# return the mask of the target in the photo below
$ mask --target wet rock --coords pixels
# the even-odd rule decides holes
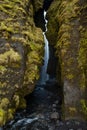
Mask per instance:
[[[48,130],[53,130],[53,128],[49,128]]]
[[[50,96],[46,97],[49,99],[50,99]]]
[[[51,114],[51,119],[53,119],[54,120],[59,118],[59,116],[58,112],[55,112]]]
[[[56,95],[50,95],[53,100],[49,102],[50,101],[46,99],[45,98],[46,102],[42,102],[42,105],[40,101],[38,105],[33,102],[29,106],[29,110],[24,112],[24,111],[19,114],[16,115],[20,118],[15,118],[15,123],[14,121],[8,125],[11,125],[5,128],[7,129],[3,129],[5,130],[87,130],[86,128],[87,128],[85,124],[84,123],[77,120],[70,120],[72,121],[68,120],[63,122],[64,121],[59,121],[59,118],[60,114],[61,114],[59,109],[57,109],[53,108],[53,104],[55,104],[55,96],[58,96]],[[30,110],[30,108],[34,110],[32,114],[28,113]],[[34,100],[39,100],[39,98],[35,98]],[[57,112],[53,112],[53,109],[57,110],[55,111]],[[40,92],[42,93],[42,90],[41,90],[40,89],[39,94]],[[43,101],[43,98],[41,98],[41,101]],[[57,107],[61,105],[58,105],[60,104],[56,105]],[[44,94],[40,95],[40,96],[44,96],[42,95]],[[38,94],[38,93],[36,94],[37,96]],[[32,105],[33,107],[30,106]],[[36,108],[35,110],[33,109]],[[25,114],[26,112],[26,116]],[[21,119],[20,117],[21,115]]]
[[[56,109],[54,108],[51,110],[54,112],[56,112]]]
[[[87,126],[86,122],[75,120],[67,120],[69,121],[60,122],[57,128],[59,130],[87,130]],[[79,125],[75,123],[75,122],[79,122]]]
[[[45,118],[43,114],[39,114],[37,117],[41,119],[44,119]]]
[[[45,121],[43,122],[37,122],[33,124],[32,124],[31,128],[28,129],[33,130],[48,130],[48,127],[46,122]]]
[[[60,102],[57,100],[56,99],[55,104],[58,104]]]
[[[69,123],[71,122],[66,122],[67,125],[71,124]]]
[[[56,106],[56,104],[51,105],[55,108]]]
[[[75,121],[75,123],[76,125],[80,125],[80,122],[79,121]]]
[[[77,130],[82,130],[82,128],[78,128]]]

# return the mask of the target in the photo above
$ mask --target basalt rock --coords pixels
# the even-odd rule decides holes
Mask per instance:
[[[0,0],[0,126],[5,124],[5,122],[13,118],[13,115],[16,109],[20,108],[24,108],[26,105],[26,103],[24,99],[24,96],[30,93],[34,90],[35,83],[36,81],[39,77],[39,69],[42,63],[43,55],[43,46],[44,48],[43,41],[43,37],[41,29],[36,27],[34,21],[33,17],[35,12],[36,11],[43,6],[43,0],[33,0],[6,0]]]
[[[64,96],[64,115],[65,119],[71,119],[69,118],[76,119],[86,119],[87,117],[87,71],[87,1],[85,0],[73,0],[69,1],[65,0],[54,0],[50,7],[48,11],[48,16],[47,16],[49,20],[48,25],[48,29],[47,36],[50,44],[56,48],[56,50],[55,54],[58,58],[59,59],[58,64],[60,64],[60,66],[61,71],[60,76],[57,68],[57,79],[58,81],[58,77],[61,77],[60,84],[64,85],[63,86]]]

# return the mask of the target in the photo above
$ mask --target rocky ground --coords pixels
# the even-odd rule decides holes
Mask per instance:
[[[60,87],[57,86],[56,82],[52,81],[53,82],[49,82],[45,85],[41,85],[37,86],[36,87],[35,91],[31,95],[26,97],[28,106],[26,110],[23,110],[16,113],[15,118],[15,119],[8,123],[4,126],[3,130],[87,130],[87,127],[86,122],[81,121],[73,120],[62,121],[61,118],[62,113],[61,112],[61,106],[62,100],[61,102],[62,95]]]

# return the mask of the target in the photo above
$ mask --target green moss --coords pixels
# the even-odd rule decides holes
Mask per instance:
[[[47,34],[48,38],[50,42],[49,43],[53,45],[56,49],[56,56],[58,57],[61,68],[61,76],[57,71],[58,76],[60,76],[62,81],[60,81],[64,83],[64,94],[65,100],[64,98],[65,104],[65,116],[67,117],[69,113],[69,117],[74,117],[79,115],[82,119],[83,114],[80,111],[80,98],[82,98],[83,96],[84,101],[86,100],[84,96],[85,95],[86,97],[87,83],[87,16],[87,5],[86,1],[82,1],[82,3],[79,2],[79,0],[72,0],[68,1],[64,0],[55,0],[51,6],[48,11],[48,20],[49,18],[48,27],[48,33],[50,34]],[[69,95],[71,99],[72,92],[73,88],[76,94],[73,96],[72,103],[69,99]],[[83,106],[86,108],[86,107],[84,104]],[[51,38],[54,40],[50,40]],[[68,103],[68,107],[67,109],[67,105]],[[71,94],[69,92],[70,90]],[[77,102],[75,101],[78,100]],[[55,37],[55,41],[54,39]]]
[[[7,114],[8,120],[12,120],[14,116],[15,110],[16,109],[11,108],[9,109],[8,110]]]
[[[87,77],[87,31],[86,30],[81,31],[80,50],[79,51],[78,63],[79,63],[79,66],[81,69],[82,70],[82,74],[84,75],[82,76],[81,83],[80,84],[82,88],[84,88],[85,89],[86,85],[87,82],[86,82],[86,77]],[[81,29],[82,30],[82,29]]]
[[[34,2],[34,3],[28,0],[0,0],[0,38],[2,39],[0,42],[1,47],[0,62],[0,77],[1,81],[0,82],[0,106],[2,110],[3,108],[4,114],[0,119],[2,121],[0,125],[13,118],[15,110],[19,108],[24,108],[26,107],[26,103],[24,99],[23,99],[25,95],[31,93],[34,89],[34,87],[35,83],[39,76],[40,67],[42,63],[43,59],[43,50],[44,46],[43,41],[43,35],[41,29],[35,27],[33,16],[34,16],[34,11],[39,9],[43,5],[42,0],[40,1]],[[39,6],[35,7],[38,2]],[[31,5],[35,3],[35,6]],[[15,80],[17,79],[17,76],[19,80]],[[5,119],[3,118],[6,117]]]
[[[19,62],[20,64],[21,56],[20,55],[11,48],[9,48],[11,49],[3,54],[0,54],[0,64],[6,64],[10,62],[10,63],[13,62]]]
[[[6,114],[4,110],[2,109],[0,109],[0,126],[4,125],[6,121],[6,119],[5,114]]]
[[[41,31],[42,30],[38,29],[37,30],[33,32],[35,33],[33,34],[29,35],[31,36],[31,41],[28,43],[27,42],[28,48],[29,53],[27,55],[27,59],[26,68],[27,68],[25,72],[24,82],[24,86],[26,86],[30,83],[33,84],[31,83],[35,83],[35,82],[39,77],[39,72],[40,70],[39,69],[42,63],[43,59],[43,46],[44,48],[43,41],[43,36],[41,36]],[[36,33],[36,32],[37,31],[39,33]],[[30,35],[34,35],[32,36]]]
[[[4,110],[0,108],[0,126],[6,125],[5,124],[7,120],[8,120],[8,121],[12,119],[13,119],[14,113],[15,113],[15,109],[12,108],[7,110],[8,111],[4,111]]]
[[[75,115],[75,114],[77,111],[75,107],[69,107],[69,111],[70,115],[73,115],[71,116]]]
[[[83,99],[79,102],[81,102],[82,111],[85,116],[85,117],[87,121],[87,102]]]
[[[0,72],[1,74],[5,73],[7,69],[6,68],[5,66],[0,65]]]
[[[27,64],[27,71],[25,73],[25,80],[27,84],[29,82],[34,83],[39,77],[39,66],[41,66],[42,60],[42,56],[40,56],[42,47],[42,45],[36,44],[32,42],[31,41],[30,46],[29,48],[30,52],[27,56],[27,60],[28,58],[27,62],[26,66]]]
[[[7,83],[3,82],[4,83],[0,82],[0,88],[4,88],[3,87],[7,85],[5,84]]]
[[[7,109],[9,104],[11,103],[9,102],[8,98],[3,98],[1,101],[0,107],[4,109]]]
[[[13,98],[13,102],[14,102],[16,108],[18,108],[19,104],[19,95],[17,95],[15,94]]]
[[[79,65],[83,67],[87,67],[87,63],[86,65],[87,61],[87,52],[86,54],[87,50],[87,31],[83,31],[85,32],[81,32],[81,36],[80,45],[79,58]]]
[[[20,97],[20,100],[18,108],[21,109],[25,109],[26,107],[26,100],[22,97]]]
[[[72,80],[74,77],[75,76],[71,73],[66,75],[67,79]]]
[[[1,30],[2,31],[6,31],[10,33],[13,33],[14,31],[13,27],[8,27],[3,23],[1,23],[0,31]]]

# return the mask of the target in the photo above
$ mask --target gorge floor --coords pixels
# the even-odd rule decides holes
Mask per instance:
[[[83,122],[75,120],[71,120],[63,121],[61,120],[62,112],[61,108],[62,100],[62,92],[60,87],[58,87],[57,83],[54,81],[50,81],[45,84],[47,85],[37,85],[35,91],[30,95],[26,97],[27,103],[27,108],[24,110],[18,111],[15,116],[14,120],[13,120],[5,125],[7,126],[4,126],[3,130],[87,130],[87,127],[86,122]]]

